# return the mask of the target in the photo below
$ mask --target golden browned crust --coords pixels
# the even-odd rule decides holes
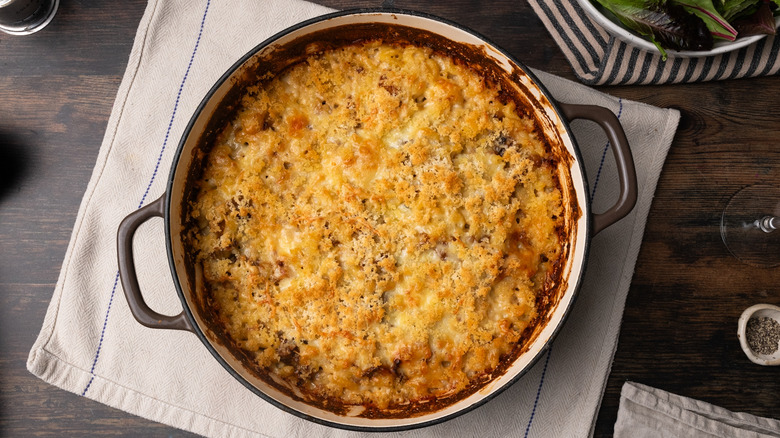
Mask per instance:
[[[546,298],[548,279],[563,258],[565,215],[556,164],[547,160],[548,153],[533,121],[466,65],[425,48],[369,41],[312,55],[274,79],[250,88],[235,119],[222,131],[209,154],[189,214],[194,227],[186,238],[203,270],[209,302],[232,341],[265,373],[288,383],[299,397],[323,404],[366,406],[373,416],[433,399],[454,398],[496,370],[525,340],[529,329],[539,318],[537,304]]]

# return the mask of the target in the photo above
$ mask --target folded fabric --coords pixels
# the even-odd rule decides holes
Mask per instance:
[[[193,334],[179,331],[153,330],[142,326],[132,317],[117,279],[115,235],[122,217],[159,197],[165,190],[167,175],[179,140],[194,110],[217,79],[240,57],[274,33],[303,20],[331,11],[323,7],[298,0],[232,1],[150,0],[143,15],[89,184],[83,198],[56,288],[41,330],[28,358],[28,370],[51,384],[140,416],[208,436],[259,436],[290,437],[359,435],[318,425],[279,410],[249,391],[222,368]],[[467,414],[438,425],[409,432],[405,436],[515,436],[586,437],[591,433],[615,350],[624,305],[656,183],[679,120],[679,112],[611,97],[570,81],[536,71],[555,98],[566,102],[597,104],[612,110],[621,120],[633,149],[639,184],[639,202],[629,216],[595,236],[579,296],[553,346],[529,372],[494,400]],[[150,307],[164,314],[178,314],[181,310],[168,266],[161,220],[153,220],[140,227],[135,235],[134,254],[142,292]],[[605,135],[592,123],[575,121],[571,128],[581,149],[596,212],[611,206],[618,190],[615,166]]]
[[[697,82],[774,75],[780,71],[780,38],[771,36],[731,53],[707,57],[669,57],[664,61],[660,55],[629,45],[613,36],[587,15],[576,0],[528,0],[531,5],[563,52],[579,80],[590,85],[659,84]]]
[[[614,431],[614,438],[780,438],[780,421],[773,419],[754,416],[746,413],[735,413],[711,404],[681,396],[634,382],[627,382],[622,386],[620,405]]]

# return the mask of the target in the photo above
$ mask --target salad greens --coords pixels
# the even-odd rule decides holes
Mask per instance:
[[[646,37],[656,45],[665,57],[665,49],[682,50],[708,50],[712,48],[715,40],[735,41],[736,37],[757,34],[776,34],[774,15],[780,14],[780,0],[592,0],[614,15],[622,25]]]
[[[702,19],[712,34],[714,38],[719,38],[731,41],[735,41],[737,35],[737,31],[726,20],[718,11],[711,0],[681,0],[674,2],[684,7],[683,8],[687,11],[697,16]]]

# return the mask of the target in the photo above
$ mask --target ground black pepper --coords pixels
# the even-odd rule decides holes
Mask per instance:
[[[749,318],[746,328],[746,336],[749,347],[756,353],[764,355],[770,355],[777,351],[780,340],[780,322],[770,317]]]

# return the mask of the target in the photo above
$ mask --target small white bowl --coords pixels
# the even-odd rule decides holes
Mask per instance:
[[[640,48],[653,53],[660,54],[658,48],[649,40],[627,29],[620,24],[612,20],[602,13],[602,11],[589,0],[578,0],[578,2],[585,12],[595,21],[615,37],[626,43]],[[733,51],[754,43],[767,36],[765,35],[752,35],[746,37],[738,38],[732,42],[720,40],[715,42],[713,49],[705,51],[679,51],[666,49],[668,57],[701,57],[717,55]],[[776,17],[775,22],[776,28],[780,23],[780,17]]]
[[[757,304],[745,310],[739,318],[737,335],[742,349],[749,359],[756,364],[769,366],[780,365],[780,347],[771,355],[758,354],[751,349],[747,343],[746,328],[748,321],[752,318],[768,317],[772,318],[780,323],[780,307],[768,304]]]

